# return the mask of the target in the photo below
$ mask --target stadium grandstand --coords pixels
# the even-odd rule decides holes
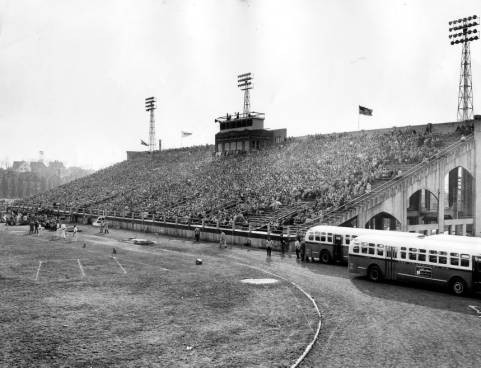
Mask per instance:
[[[373,191],[385,183],[398,179],[415,167],[420,165],[472,134],[472,126],[455,123],[445,123],[390,128],[377,130],[313,135],[286,139],[283,143],[252,152],[218,156],[214,154],[215,147],[211,145],[161,151],[154,156],[148,154],[124,161],[90,175],[48,191],[16,202],[15,206],[28,206],[32,208],[65,208],[71,211],[102,211],[109,215],[125,217],[142,216],[158,220],[190,223],[205,222],[227,227],[248,225],[253,228],[274,230],[289,225],[297,229],[326,221],[326,216]]]

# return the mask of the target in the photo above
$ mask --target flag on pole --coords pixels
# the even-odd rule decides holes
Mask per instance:
[[[140,141],[141,145],[143,145],[148,146],[148,145],[145,141],[141,140]]]
[[[191,132],[181,131],[181,134],[182,138],[192,135],[192,134]]]
[[[372,116],[373,110],[359,105],[359,114],[368,116]]]

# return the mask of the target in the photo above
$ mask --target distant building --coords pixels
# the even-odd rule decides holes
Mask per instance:
[[[272,145],[284,142],[288,131],[284,129],[269,130],[264,128],[265,113],[250,112],[245,114],[237,113],[232,115],[228,114],[218,118],[214,121],[219,124],[220,130],[215,136],[215,152],[218,154],[226,154],[244,152],[248,152],[261,149]]]
[[[28,162],[24,161],[14,161],[12,166],[12,170],[16,172],[22,173],[26,172],[30,172],[30,165]]]

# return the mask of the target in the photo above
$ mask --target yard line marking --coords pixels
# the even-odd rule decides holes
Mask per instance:
[[[477,313],[478,317],[481,317],[481,312],[478,306],[472,305],[467,306],[472,309]]]
[[[86,276],[83,268],[81,264],[80,259],[77,259],[78,264],[82,275],[82,277],[85,277]]]
[[[39,274],[42,263],[42,261],[39,261],[39,265],[37,271],[35,279],[35,281],[38,281]]]
[[[124,268],[119,262],[116,258],[117,257],[112,257],[124,273],[125,274],[127,274],[126,270]]]

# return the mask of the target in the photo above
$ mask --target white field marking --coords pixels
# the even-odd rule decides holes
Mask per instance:
[[[119,262],[116,258],[117,257],[113,257],[112,255],[112,257],[121,269],[125,275],[126,274],[127,274],[126,270],[124,268]]]
[[[282,279],[291,284],[299,290],[310,300],[314,307],[319,318],[318,325],[316,331],[312,340],[307,346],[302,354],[296,361],[296,362],[291,365],[291,368],[297,368],[305,358],[312,348],[314,344],[317,340],[322,325],[322,321],[321,314],[318,307],[316,302],[313,297],[303,290],[300,286],[284,277],[269,271],[262,269],[258,267],[239,262],[233,262],[236,264],[251,268],[259,271],[273,276]]]
[[[82,277],[85,277],[86,276],[84,270],[80,261],[80,259],[77,259],[78,264],[82,275]]]
[[[472,309],[477,313],[478,317],[481,317],[481,311],[478,306],[471,305],[467,306]]]
[[[42,261],[39,261],[39,265],[36,273],[35,281],[38,281],[39,274],[42,263]]]

